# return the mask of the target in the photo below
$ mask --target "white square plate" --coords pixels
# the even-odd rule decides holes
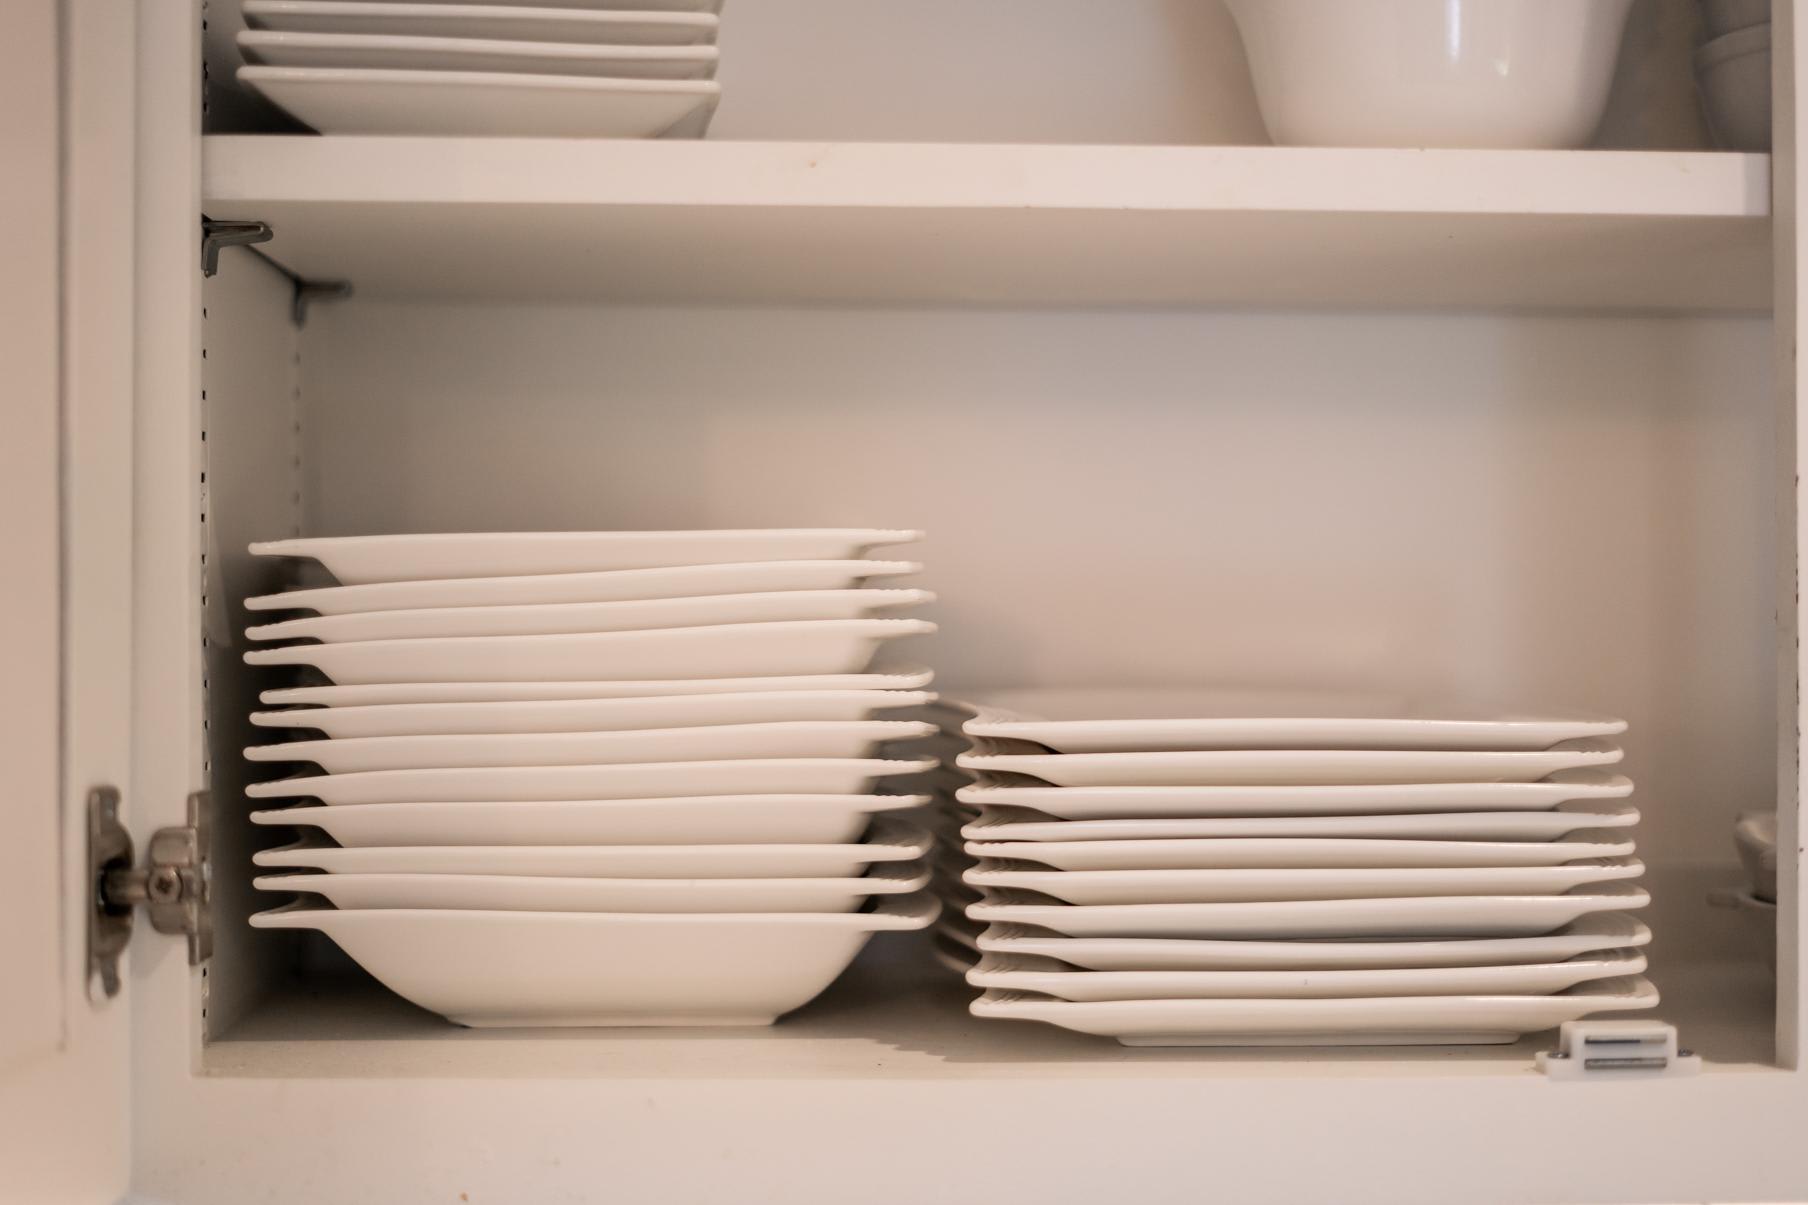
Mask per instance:
[[[828,691],[776,691],[634,698],[501,702],[393,704],[363,706],[303,707],[251,713],[251,723],[259,727],[319,731],[331,738],[570,732],[607,732],[787,721],[849,721],[866,719],[883,710],[920,706],[936,697],[927,691],[832,690]]]
[[[1585,740],[1542,751],[1280,750],[1219,750],[1199,752],[1064,754],[967,753],[957,757],[957,765],[966,770],[1027,775],[1063,787],[1339,785],[1463,782],[1531,782],[1557,772],[1616,764],[1624,757],[1620,748],[1605,741]]]
[[[714,79],[719,52],[715,46],[620,46],[354,33],[328,33],[245,30],[235,39],[247,63],[293,67],[437,70],[606,77],[628,79]]]
[[[276,869],[308,869],[336,873],[395,874],[454,874],[577,877],[688,879],[843,878],[861,875],[872,864],[918,860],[930,849],[931,839],[922,828],[894,818],[881,818],[861,842],[807,844],[559,845],[332,847],[312,841],[257,852],[252,859],[257,866]]]
[[[599,800],[501,801],[342,804],[334,806],[296,806],[251,812],[250,820],[259,825],[317,828],[344,847],[613,845],[718,846],[769,843],[780,845],[846,843],[861,837],[875,813],[921,805],[923,796],[858,794],[772,794]]]
[[[340,584],[587,572],[747,562],[759,560],[848,559],[863,557],[871,548],[919,540],[922,532],[884,529],[748,529],[744,530],[615,532],[454,533],[298,538],[250,544],[251,554],[318,560]]]
[[[976,887],[1037,891],[1075,905],[1111,905],[1331,900],[1342,901],[1441,896],[1555,895],[1590,884],[1638,878],[1646,867],[1635,858],[1616,858],[1550,866],[1475,867],[1131,870],[1052,871],[1029,863],[982,862],[964,873],[964,881]]]
[[[850,619],[797,621],[586,634],[438,638],[296,645],[250,650],[243,655],[249,665],[311,665],[337,683],[603,680],[651,678],[708,678],[783,675],[860,673],[885,641],[936,630],[931,622],[906,619]]]
[[[1039,1020],[1077,1031],[1113,1037],[1130,1046],[1499,1044],[1599,1012],[1653,1008],[1660,998],[1651,981],[1636,977],[1592,981],[1560,994],[1541,996],[1423,996],[1402,998],[1151,1000],[1078,1003],[1018,992],[988,991],[970,1006],[975,1016]]]
[[[1605,951],[1641,947],[1651,942],[1651,929],[1625,912],[1601,912],[1587,915],[1549,934],[1521,937],[1426,940],[1236,940],[1063,936],[1041,927],[1011,924],[994,924],[981,931],[975,944],[984,951],[1049,957],[1089,970],[1110,971],[1337,970],[1341,969],[1469,967],[1555,962]]]
[[[1623,776],[1586,771],[1561,773],[1537,782],[1470,782],[1395,784],[1329,784],[1266,786],[1134,787],[1070,788],[1016,784],[1022,781],[983,776],[978,783],[958,788],[957,799],[972,806],[1003,806],[1028,808],[1066,820],[1373,815],[1491,811],[1546,811],[1566,802],[1620,799],[1632,794],[1633,782]]]
[[[304,873],[256,876],[252,885],[261,890],[320,894],[337,907],[353,909],[446,909],[491,911],[708,913],[713,912],[846,912],[858,910],[873,895],[912,893],[927,884],[928,870],[919,862],[881,866],[863,876],[828,878],[660,879],[409,873]]]
[[[933,672],[923,667],[903,667],[884,673],[750,677],[735,678],[603,681],[436,682],[301,686],[264,690],[258,698],[266,705],[343,706],[347,707],[398,704],[622,699],[724,694],[743,692],[916,690],[932,682]]]
[[[311,640],[333,643],[403,639],[616,632],[686,628],[765,622],[864,618],[878,611],[919,605],[935,600],[931,591],[912,589],[847,589],[843,590],[784,591],[653,600],[470,607],[443,607],[306,617],[247,628],[245,636],[256,641]]]
[[[1166,819],[1059,820],[1028,809],[987,806],[960,830],[963,837],[973,841],[1037,843],[1185,839],[1371,839],[1478,842],[1552,842],[1579,831],[1627,829],[1638,824],[1639,810],[1628,804],[1583,800],[1567,802],[1547,810],[1358,815],[1236,816]],[[1597,833],[1596,840],[1620,840],[1619,834]]]
[[[1509,937],[1547,934],[1590,913],[1636,909],[1649,904],[1649,894],[1632,883],[1611,883],[1559,895],[1487,896],[1478,895],[1260,902],[1081,905],[1045,902],[1045,897],[1019,892],[988,891],[988,898],[967,907],[969,918],[986,923],[1017,923],[1037,925],[1074,936],[1292,939],[1367,938]]]
[[[785,560],[589,572],[391,582],[295,589],[246,599],[245,608],[254,611],[311,611],[322,616],[444,607],[475,607],[635,601],[798,590],[834,590],[854,588],[871,579],[918,573],[923,565],[908,561],[846,559],[838,560]]]
[[[245,748],[246,759],[256,762],[308,762],[332,774],[481,767],[591,766],[636,763],[719,762],[740,759],[779,758],[865,758],[884,743],[920,737],[930,726],[915,721],[801,721],[688,727],[619,732],[574,732],[372,737],[283,742]]]
[[[1524,713],[1457,704],[1424,703],[1384,696],[1298,696],[1146,687],[1021,690],[991,693],[959,704],[973,716],[963,726],[968,736],[1031,741],[1062,753],[1091,753],[1281,749],[1349,749],[1534,751],[1573,739],[1614,736],[1626,730],[1624,720],[1576,713]]]
[[[1627,857],[1636,851],[1631,837],[1620,840],[1594,840],[1574,836],[1555,841],[1452,841],[1357,838],[1231,838],[1077,841],[968,841],[964,847],[969,856],[1039,864],[1061,871],[1113,871],[1263,868],[1551,867],[1574,860]]]
[[[242,11],[248,27],[283,31],[535,41],[553,43],[663,45],[714,44],[721,23],[714,13],[651,11],[670,7],[656,3],[633,6],[642,11],[592,11],[553,4],[525,7],[511,3],[467,4],[457,0],[447,3],[375,3],[364,0],[243,0]]]
[[[934,920],[939,905],[928,894],[883,898],[870,912],[786,914],[468,912],[449,910],[342,910],[293,906],[256,914],[249,922],[256,928],[318,929],[387,987],[421,1007],[468,1026],[579,1026],[764,1025],[807,1002],[827,987],[856,956],[874,930],[923,930]]]
[[[769,759],[641,764],[423,769],[298,776],[247,785],[245,794],[253,799],[311,797],[327,804],[476,801],[641,799],[733,794],[852,794],[870,790],[884,777],[920,773],[934,763],[926,760],[840,759]]]
[[[1021,954],[987,953],[965,977],[970,984],[983,989],[1042,993],[1065,1000],[1088,1002],[1158,999],[1281,999],[1485,995],[1550,995],[1592,980],[1639,974],[1648,966],[1644,954],[1629,950],[1604,952],[1553,963],[1461,967],[1316,970],[1081,971],[1055,959]]]

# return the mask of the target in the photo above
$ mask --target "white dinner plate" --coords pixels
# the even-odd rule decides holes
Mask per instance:
[[[876,930],[923,930],[934,920],[939,905],[927,894],[881,899],[871,911],[840,913],[565,913],[432,910],[342,910],[293,906],[255,914],[253,927],[320,930],[391,991],[461,1024],[481,1027],[530,1026],[761,1025],[811,1000],[841,973]]]
[[[255,853],[254,864],[272,869],[308,869],[336,873],[393,874],[443,874],[670,879],[839,878],[859,876],[872,864],[918,860],[930,849],[931,839],[920,827],[890,817],[876,822],[864,841],[854,843],[705,845],[559,845],[332,847],[308,841]]]
[[[796,621],[585,634],[437,638],[295,645],[251,650],[243,655],[249,665],[312,665],[337,683],[597,680],[659,677],[685,678],[858,673],[866,668],[884,641],[935,631],[935,624],[915,619],[850,619]]]
[[[699,12],[720,14],[723,0],[436,0],[438,4],[459,5],[468,4],[507,8],[586,10],[635,13],[666,12]],[[353,0],[360,5],[375,6],[381,0]]]
[[[987,806],[961,829],[961,836],[973,841],[1072,842],[1144,840],[1251,838],[1372,839],[1481,842],[1551,842],[1581,831],[1626,829],[1637,825],[1640,812],[1630,804],[1574,800],[1543,811],[1438,812],[1372,815],[1234,816],[1169,819],[1060,820],[1028,809]],[[1620,834],[1595,833],[1598,840],[1620,840]]]
[[[863,557],[871,548],[919,540],[921,531],[869,529],[748,529],[703,531],[459,533],[298,538],[250,544],[252,555],[316,559],[342,584],[586,572],[746,562],[758,560],[847,559]]]
[[[1130,1046],[1499,1044],[1599,1012],[1653,1008],[1660,996],[1648,979],[1633,977],[1592,981],[1563,993],[1542,996],[1474,995],[1338,999],[1219,999],[1070,1002],[1030,993],[989,990],[970,1006],[975,1016],[1036,1020],[1087,1033],[1112,1037]]]
[[[1562,771],[1617,764],[1623,751],[1606,741],[1587,740],[1544,751],[1284,750],[1219,750],[1196,752],[1049,754],[967,753],[957,757],[957,766],[972,771],[1021,774],[1063,787],[1332,785],[1464,782],[1531,782]]]
[[[317,640],[327,643],[432,638],[616,632],[686,628],[779,621],[854,619],[934,601],[932,592],[914,589],[848,589],[812,591],[784,591],[655,600],[482,607],[445,607],[306,617],[247,628],[246,636],[254,641]]]
[[[1467,782],[1399,784],[1334,784],[1271,786],[1134,787],[1071,788],[1006,784],[991,775],[957,790],[957,798],[968,805],[1024,807],[1067,820],[1364,815],[1490,811],[1544,811],[1568,802],[1618,799],[1632,794],[1633,782],[1623,776],[1593,772],[1565,772],[1537,782]]]
[[[1624,720],[1577,713],[1524,713],[1456,704],[1425,703],[1381,696],[1289,696],[1171,688],[1065,688],[994,692],[956,705],[972,714],[963,727],[968,736],[1028,740],[1062,753],[1090,753],[1286,749],[1454,750],[1535,751],[1575,739],[1618,735],[1627,729]]]
[[[990,891],[986,899],[968,906],[968,916],[981,922],[1037,925],[1075,936],[1293,939],[1308,938],[1505,937],[1547,934],[1590,913],[1635,909],[1649,904],[1649,894],[1632,883],[1611,883],[1560,895],[1421,897],[1260,902],[1081,905],[1043,902],[1045,898],[1027,893]]]
[[[1573,860],[1627,857],[1636,851],[1631,837],[1617,841],[1570,838],[1554,841],[1458,841],[1275,837],[1148,840],[1055,841],[968,841],[964,849],[971,857],[1040,864],[1060,871],[1112,871],[1265,868],[1551,867]]]
[[[553,4],[525,7],[512,4],[466,4],[461,0],[439,3],[373,3],[366,0],[242,0],[244,23],[253,28],[283,31],[441,37],[585,44],[649,45],[714,44],[721,23],[715,13],[653,12],[666,7],[657,3],[633,6],[641,11],[587,11]]]
[[[724,694],[737,692],[879,690],[916,690],[932,682],[933,672],[923,667],[904,667],[885,672],[854,674],[745,677],[739,678],[599,681],[439,682],[320,685],[279,688],[262,691],[259,700],[267,705],[352,706],[428,703],[589,700]]]
[[[302,873],[254,876],[253,886],[260,890],[319,894],[337,907],[354,909],[411,908],[467,910],[696,913],[721,912],[841,912],[857,910],[875,895],[912,893],[927,884],[928,871],[919,863],[879,866],[866,875],[829,878],[619,878],[417,873]]]
[[[877,813],[920,805],[924,796],[858,794],[732,795],[643,799],[340,804],[336,806],[296,806],[251,812],[250,820],[259,825],[317,828],[344,847],[551,845],[653,845],[684,846],[840,844],[857,840]]]
[[[282,742],[245,748],[244,755],[253,762],[303,762],[315,764],[330,774],[481,767],[593,766],[632,763],[716,762],[764,758],[865,758],[884,743],[920,737],[930,726],[915,721],[801,721],[688,727],[619,732],[575,732],[375,737]]]
[[[1471,967],[1556,962],[1606,951],[1643,947],[1652,940],[1649,927],[1621,911],[1589,914],[1551,933],[1524,937],[1424,940],[1234,940],[1063,936],[1037,926],[994,924],[981,931],[975,943],[984,951],[1049,957],[1089,970],[1110,971],[1337,970],[1346,969]]]
[[[363,706],[305,707],[250,713],[254,726],[319,731],[329,738],[568,732],[605,732],[785,721],[849,721],[866,719],[883,710],[920,706],[936,697],[925,691],[832,690],[828,691],[778,691],[636,698],[501,702],[393,704]]]
[[[934,763],[926,760],[776,758],[726,761],[570,766],[440,768],[294,776],[246,786],[249,798],[311,797],[327,804],[591,799],[636,799],[735,794],[853,794],[872,789],[881,778],[919,773]]]
[[[711,45],[672,46],[598,45],[354,33],[325,33],[248,30],[238,33],[236,42],[247,62],[271,66],[438,70],[658,79],[714,79],[719,51]]]
[[[1374,868],[1251,868],[1162,870],[1051,870],[1028,863],[981,863],[965,872],[963,880],[972,886],[1036,891],[1078,905],[1106,905],[1380,899],[1435,896],[1556,895],[1589,884],[1638,878],[1646,868],[1637,858],[1597,859],[1555,866]]]
[[[983,989],[1042,993],[1066,1000],[1089,1002],[1153,999],[1265,999],[1554,994],[1588,981],[1638,974],[1646,970],[1647,957],[1635,951],[1610,951],[1560,962],[1493,966],[1338,970],[1094,971],[1076,969],[1056,959],[1021,954],[987,953],[966,976],[967,982]]]
[[[254,611],[311,611],[321,616],[444,607],[475,607],[635,601],[800,590],[834,590],[854,588],[872,579],[917,573],[923,569],[918,562],[846,559],[838,560],[788,560],[518,576],[438,579],[295,589],[246,599],[245,608]]]

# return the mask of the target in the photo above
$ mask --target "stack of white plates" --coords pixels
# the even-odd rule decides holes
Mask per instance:
[[[879,813],[921,804],[924,797],[875,793],[891,777],[924,772],[933,760],[883,757],[884,745],[929,734],[933,725],[883,717],[930,702],[928,671],[868,672],[875,650],[892,638],[934,630],[924,621],[883,617],[932,598],[925,590],[871,588],[864,583],[920,569],[915,563],[865,559],[871,548],[918,538],[918,532],[847,530],[773,531],[416,535],[287,540],[252,546],[253,553],[316,561],[338,584],[248,599],[251,610],[295,614],[248,630],[252,640],[289,642],[245,654],[251,664],[301,667],[326,681],[266,692],[252,723],[293,738],[246,749],[251,761],[298,768],[295,775],[250,786],[251,797],[313,801],[252,815],[257,823],[304,827],[303,841],[257,854],[259,888],[302,894],[303,902],[253,917],[258,927],[320,929],[401,996],[472,1026],[765,1024],[823,991],[875,930],[923,928],[934,918],[922,830]]]
[[[237,77],[306,124],[325,134],[454,135],[637,138],[702,136],[720,98],[716,75],[719,0],[261,0],[241,0],[245,25],[237,43],[246,63]]]
[[[971,1007],[978,1016],[1037,1020],[1138,1045],[1499,1043],[1596,1012],[1653,1007],[1658,995],[1641,973],[1649,930],[1625,913],[1648,902],[1631,838],[1630,781],[1612,772],[1623,722],[1582,716],[1414,709],[1390,701],[1248,702],[1183,691],[1020,691],[958,706],[971,747],[956,762],[976,780],[958,789],[970,903],[939,886],[976,927],[941,924],[937,948],[953,964],[967,933],[976,954],[966,978],[985,992]]]

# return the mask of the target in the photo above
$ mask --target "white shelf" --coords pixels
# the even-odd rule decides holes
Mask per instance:
[[[307,279],[349,279],[363,296],[655,302],[832,302],[1111,306],[1367,307],[1765,312],[1771,303],[1768,156],[1689,152],[1497,152],[1210,147],[599,141],[217,136],[204,139],[204,209],[211,218],[267,220],[277,233],[267,253]]]

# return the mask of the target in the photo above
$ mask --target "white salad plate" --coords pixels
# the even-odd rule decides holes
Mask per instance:
[[[698,878],[841,878],[862,875],[870,864],[917,860],[930,849],[930,838],[920,827],[888,817],[876,822],[864,841],[854,843],[702,845],[560,845],[332,847],[306,842],[257,852],[252,859],[258,867],[372,874],[438,874],[677,879]]]
[[[468,4],[507,8],[544,8],[574,10],[620,11],[633,13],[674,12],[721,13],[722,0],[437,0],[438,4],[457,5]]]
[[[353,706],[426,703],[585,700],[684,696],[776,691],[917,690],[932,682],[933,672],[923,667],[903,667],[888,672],[727,678],[600,681],[529,681],[380,683],[352,685],[318,685],[263,690],[258,698],[266,705]]]
[[[926,691],[831,690],[827,691],[780,691],[632,698],[502,702],[393,704],[363,706],[307,707],[251,713],[250,722],[259,727],[316,730],[332,738],[571,732],[607,732],[787,721],[850,721],[867,719],[882,710],[920,706],[936,698]]]
[[[554,845],[601,845],[740,846],[769,843],[778,846],[846,844],[858,840],[881,812],[912,807],[926,802],[925,796],[857,794],[769,794],[637,799],[343,804],[336,806],[297,806],[251,812],[251,821],[261,825],[317,828],[343,847]]]
[[[577,732],[371,737],[283,742],[246,748],[243,753],[250,762],[311,762],[331,774],[400,770],[498,767],[589,766],[640,763],[714,762],[763,758],[865,758],[884,743],[920,737],[930,726],[913,721],[801,721],[688,727],[619,732]]]
[[[589,572],[405,581],[295,589],[246,599],[245,608],[254,611],[310,611],[323,616],[445,607],[479,607],[634,601],[787,591],[851,589],[875,578],[918,573],[923,567],[917,562],[844,559],[840,560],[785,560]]]
[[[388,68],[660,79],[713,79],[720,52],[711,45],[670,46],[585,44],[352,33],[327,33],[248,30],[238,33],[236,42],[247,62],[275,66],[339,68]]]
[[[317,640],[328,643],[432,638],[626,632],[782,621],[858,619],[880,612],[934,601],[933,592],[914,589],[848,589],[812,591],[784,591],[657,600],[483,607],[445,607],[307,617],[247,628],[246,636],[254,641]]]
[[[858,673],[865,669],[884,641],[935,631],[934,623],[909,619],[848,619],[796,621],[585,634],[435,638],[283,646],[246,651],[243,659],[251,665],[298,665],[315,667],[336,683],[510,681],[538,678],[549,680],[639,679],[661,675],[676,678]]]
[[[1608,742],[1591,740],[1543,751],[1283,750],[1221,750],[1189,752],[1070,754],[1015,754],[965,753],[956,760],[966,770],[1027,775],[1063,787],[1324,785],[1505,782],[1530,782],[1561,771],[1610,765],[1621,761],[1623,751]]]
[[[1077,1002],[1051,999],[1041,994],[990,990],[972,1003],[971,1012],[980,1017],[1036,1020],[1087,1033],[1112,1037],[1129,1046],[1499,1044],[1596,1013],[1653,1008],[1660,998],[1650,980],[1636,976],[1593,981],[1554,995],[1461,995],[1319,999],[1178,999]]]
[[[1543,811],[1431,812],[1367,815],[1236,816],[1166,819],[1059,820],[1035,811],[1011,807],[987,806],[961,829],[961,835],[971,841],[1036,843],[1220,839],[1235,838],[1342,839],[1485,842],[1554,842],[1579,831],[1631,828],[1639,822],[1639,812],[1633,805],[1574,800]],[[1605,841],[1622,839],[1601,833],[1593,839]]]
[[[751,529],[700,531],[492,533],[459,533],[297,538],[250,544],[253,555],[312,559],[321,563],[340,584],[585,572],[747,562],[757,560],[848,559],[863,557],[871,548],[920,540],[922,532],[905,530],[851,529]]]
[[[1649,903],[1649,894],[1632,883],[1612,883],[1559,895],[1483,896],[1477,895],[1255,902],[1082,905],[1043,902],[1045,898],[1028,893],[988,891],[988,898],[967,907],[969,917],[980,922],[1037,925],[1074,936],[1292,939],[1302,938],[1505,937],[1547,934],[1590,913],[1640,908]]]
[[[1638,878],[1646,868],[1635,858],[1617,858],[1549,866],[1385,868],[1266,868],[1139,870],[1049,870],[1030,863],[984,862],[964,872],[964,881],[973,886],[1037,891],[1075,905],[1107,905],[1381,899],[1433,896],[1489,896],[1558,894],[1589,884]]]
[[[651,913],[635,914],[428,910],[341,910],[292,906],[253,915],[253,927],[320,930],[384,985],[417,1005],[468,1026],[643,1026],[767,1024],[818,995],[848,966],[875,930],[923,930],[934,920],[939,904],[923,894],[883,899],[870,911],[835,913]]]
[[[1555,841],[1458,841],[1275,837],[1147,840],[1057,841],[967,841],[964,852],[975,858],[1006,859],[1039,864],[1061,871],[1115,871],[1256,868],[1459,868],[1552,867],[1575,860],[1626,857],[1636,851],[1631,838],[1618,841],[1571,838]]]
[[[999,692],[957,705],[971,714],[963,729],[968,736],[1031,741],[1062,753],[1095,753],[1279,749],[1338,750],[1536,751],[1570,740],[1619,735],[1627,723],[1610,717],[1576,714],[1522,714],[1454,704],[1440,705],[1393,698],[1362,696],[1293,697],[1161,688],[1079,688]]]
[[[1294,971],[1497,966],[1560,962],[1577,957],[1645,946],[1651,941],[1651,929],[1625,912],[1592,913],[1549,934],[1522,937],[1428,940],[1235,940],[1062,936],[1036,926],[993,924],[980,933],[975,943],[984,951],[1053,958],[1085,969],[1103,971]]]
[[[256,876],[252,882],[255,889],[319,894],[337,907],[353,909],[410,908],[473,910],[694,913],[699,912],[852,912],[874,895],[907,894],[925,886],[929,872],[919,863],[880,866],[867,875],[829,878],[618,878],[416,873],[300,873]]]
[[[463,38],[557,43],[663,45],[714,44],[721,23],[714,13],[656,11],[671,7],[656,3],[634,6],[641,11],[589,11],[553,4],[525,7],[507,3],[469,5],[460,0],[438,3],[375,3],[364,0],[243,0],[242,11],[246,24],[253,28],[285,31]]]
[[[606,765],[442,768],[294,776],[246,786],[249,798],[311,797],[329,805],[373,803],[484,801],[642,799],[735,794],[852,794],[871,790],[881,778],[920,773],[934,764],[927,760],[764,758],[759,759]]]
[[[1322,970],[1103,971],[1078,970],[1056,959],[1018,954],[988,952],[966,976],[968,984],[985,989],[1042,993],[1066,1000],[1086,1002],[1155,999],[1274,999],[1485,995],[1550,995],[1592,980],[1639,974],[1647,969],[1647,957],[1635,951],[1612,951],[1555,963],[1459,967]]]
[[[1392,784],[1332,784],[1269,786],[1121,787],[1065,787],[1004,785],[991,776],[957,790],[957,798],[968,805],[1024,807],[1066,820],[1365,815],[1494,811],[1544,811],[1569,802],[1617,799],[1632,794],[1633,783],[1622,775],[1568,771],[1537,782],[1472,782]]]

